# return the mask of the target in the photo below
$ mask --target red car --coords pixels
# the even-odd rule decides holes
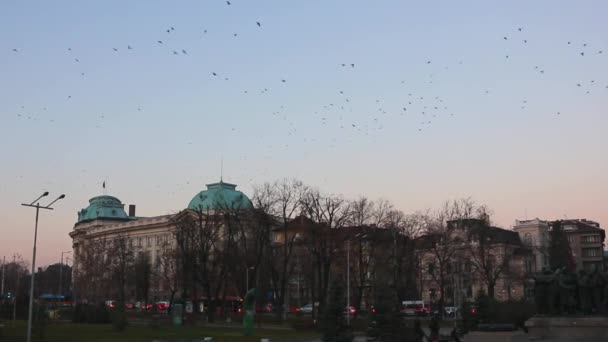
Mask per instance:
[[[355,315],[356,313],[356,308],[353,306],[349,306],[351,307],[345,307],[343,314]]]
[[[289,306],[288,312],[291,313],[296,313],[300,312],[300,308],[295,306]]]

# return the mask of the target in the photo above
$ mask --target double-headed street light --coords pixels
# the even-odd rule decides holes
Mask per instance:
[[[52,205],[59,200],[65,198],[65,194],[61,195],[49,204],[46,206],[40,206],[39,201],[40,199],[49,195],[49,192],[44,192],[43,194],[29,204],[22,204],[22,206],[36,208],[35,228],[33,246],[32,266],[31,271],[30,293],[28,315],[27,342],[31,342],[31,333],[33,313],[34,282],[35,280],[35,272],[36,250],[37,234],[39,211],[41,209],[53,210]]]

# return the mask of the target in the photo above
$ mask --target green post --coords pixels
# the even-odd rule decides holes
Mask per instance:
[[[253,331],[253,326],[254,320],[255,300],[257,289],[253,288],[246,293],[245,298],[243,303],[244,315],[243,320],[244,336],[251,336]]]
[[[172,321],[174,326],[181,326],[183,322],[182,323],[183,304],[179,303],[175,303],[177,304],[173,304],[173,308],[171,310],[172,317]]]

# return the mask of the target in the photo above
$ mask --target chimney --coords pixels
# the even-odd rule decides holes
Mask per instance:
[[[129,207],[129,211],[128,216],[130,217],[134,217],[136,212],[136,206],[134,204],[130,204]]]

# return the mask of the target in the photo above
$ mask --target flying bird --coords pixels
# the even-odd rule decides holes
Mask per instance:
[[[187,55],[187,51],[184,49],[182,49],[182,53],[186,55]]]
[[[129,44],[127,48],[129,49],[127,50],[132,50],[132,48]]]
[[[258,25],[256,26],[261,27],[261,23],[259,21],[255,23]]]
[[[228,5],[231,5],[231,2],[230,1],[226,1],[227,6]]]
[[[113,49],[116,53],[118,50],[117,48],[113,48]]]
[[[158,44],[162,44],[164,43],[160,40],[158,40],[157,42]]]
[[[19,51],[15,48],[11,50],[14,52],[18,52]]]
[[[173,49],[173,54],[176,55],[178,55],[178,52],[174,50]]]

